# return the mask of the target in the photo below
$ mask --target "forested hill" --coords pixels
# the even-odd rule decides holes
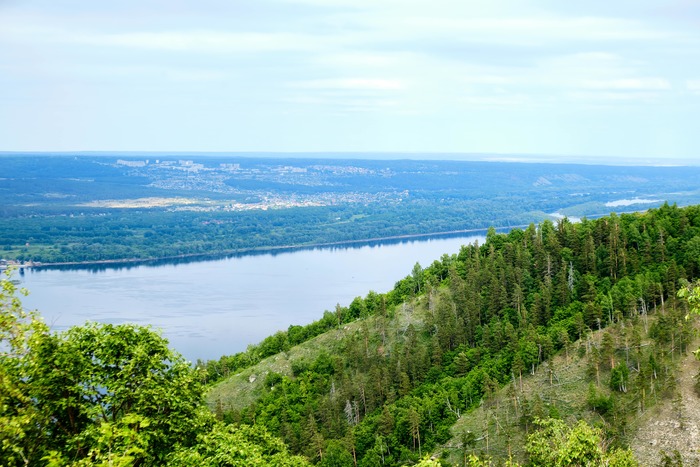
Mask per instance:
[[[574,223],[564,219],[501,234],[492,229],[483,245],[465,245],[457,255],[445,255],[426,268],[418,266],[386,294],[372,292],[306,326],[292,326],[239,354],[191,367],[154,331],[137,325],[92,323],[53,333],[38,315],[23,309],[12,279],[0,279],[0,464],[9,466],[42,465],[303,466],[313,464],[326,466],[471,465],[580,465],[633,466],[660,463],[676,466],[697,461],[692,433],[697,433],[697,402],[689,372],[698,372],[686,354],[695,347],[689,311],[700,314],[700,206],[680,207],[665,205],[646,213],[617,215]],[[658,424],[641,426],[659,413]]]
[[[286,442],[291,450],[325,465],[399,465],[414,462],[427,452],[451,458],[455,451],[506,457],[509,452],[523,457],[524,449],[502,439],[517,439],[510,430],[536,430],[535,418],[586,419],[598,427],[588,435],[610,451],[598,455],[630,459],[624,448],[632,433],[632,420],[665,398],[673,398],[675,360],[688,349],[692,334],[685,304],[675,297],[685,280],[697,279],[700,269],[700,207],[663,206],[645,213],[616,215],[573,223],[565,219],[499,235],[491,230],[484,245],[465,245],[457,255],[444,256],[425,269],[418,267],[386,294],[371,293],[305,327],[293,326],[238,355],[203,364],[210,381],[232,374],[212,388],[208,397],[210,407],[227,423],[262,424]],[[583,388],[583,409],[574,412],[565,393],[543,403],[522,394],[522,379],[546,363],[554,369],[556,353],[576,354],[586,366],[576,394]],[[489,440],[503,450],[490,450],[482,432],[466,431],[452,440],[454,423],[469,417],[472,410],[491,401],[501,386],[510,384],[513,410],[508,419],[499,419],[501,440]],[[548,426],[537,433],[564,436],[563,427]],[[549,378],[560,378],[553,369]],[[538,455],[529,450],[530,461]]]

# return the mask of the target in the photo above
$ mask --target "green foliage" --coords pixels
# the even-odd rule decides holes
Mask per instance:
[[[493,410],[499,388],[507,382],[522,386],[521,377],[547,362],[549,385],[555,384],[554,354],[562,350],[567,356],[572,340],[583,338],[592,382],[587,402],[601,416],[607,439],[603,440],[603,430],[580,424],[570,428],[556,421],[545,422],[531,441],[531,458],[548,464],[617,462],[621,465],[635,465],[628,451],[603,451],[605,443],[618,442],[635,407],[643,410],[669,386],[670,360],[687,348],[691,335],[673,293],[685,279],[694,279],[697,268],[682,248],[700,233],[700,208],[665,206],[647,213],[605,217],[594,221],[547,223],[505,235],[490,231],[486,245],[465,245],[457,255],[446,255],[424,268],[418,265],[386,295],[372,292],[306,326],[293,326],[236,355],[197,366],[206,370],[196,374],[151,331],[133,326],[88,325],[55,335],[9,298],[3,298],[2,337],[11,351],[3,355],[2,453],[16,465],[26,457],[56,464],[74,462],[154,464],[169,462],[232,465],[248,456],[251,462],[272,462],[272,456],[304,455],[318,464],[399,465],[415,462],[449,439],[452,423],[479,405]],[[201,382],[215,380],[285,351],[333,328],[333,345],[292,362],[290,371],[261,375],[262,388],[253,404],[236,406],[237,401],[217,400],[219,416],[227,421],[266,428],[258,439],[247,428],[223,427],[201,410]],[[529,431],[537,417],[566,415],[557,406],[537,398],[522,401],[515,418]],[[628,323],[640,323],[654,341],[643,349],[642,337],[627,333]],[[290,448],[270,448],[267,438],[284,440]],[[587,336],[591,329],[604,329],[600,343]],[[557,454],[554,439],[566,439]],[[695,289],[687,289],[693,310]],[[648,322],[649,314],[659,307],[653,322]]]
[[[412,465],[415,467],[441,467],[442,465],[439,460],[437,460],[433,459],[428,456],[424,457],[426,458],[421,459],[418,463]],[[481,464],[473,464],[469,463],[470,467],[473,465],[476,466]]]
[[[594,384],[590,382],[589,387],[589,391],[587,401],[589,408],[602,415],[605,415],[612,411],[613,407],[613,398],[605,395],[598,392]]]
[[[698,280],[694,283],[687,282],[679,289],[677,295],[681,298],[686,300],[689,306],[691,313],[696,314],[700,314],[700,280]],[[686,319],[690,318],[686,315]]]
[[[658,463],[659,467],[683,467],[682,457],[680,453],[675,449],[672,454],[669,454],[663,450],[660,451],[661,460],[659,464]]]
[[[107,325],[89,323],[84,326],[72,328],[63,334],[47,335],[34,347],[32,365],[28,370],[28,391],[41,413],[47,417],[43,429],[49,440],[48,448],[59,452],[68,459],[87,457],[99,458],[105,453],[123,452],[124,456],[149,463],[161,462],[175,441],[187,445],[192,443],[197,429],[202,390],[187,362],[170,350],[165,340],[149,329],[130,325]]]
[[[327,445],[325,454],[318,465],[325,467],[352,467],[354,463],[352,455],[342,443],[338,441],[332,440]]]
[[[344,242],[408,235],[523,225],[548,218],[544,212],[564,212],[573,216],[596,215],[605,210],[611,189],[635,197],[648,197],[645,186],[653,186],[655,194],[663,198],[665,193],[680,205],[697,203],[697,168],[606,167],[528,164],[512,164],[491,162],[388,160],[315,160],[207,156],[196,161],[204,170],[194,171],[174,170],[178,158],[158,155],[165,167],[152,163],[139,167],[129,167],[115,161],[128,156],[47,156],[42,155],[2,155],[0,247],[5,258],[46,262],[122,260],[224,254],[263,249]],[[591,244],[579,273],[603,271],[615,274],[623,262],[617,255],[623,243]],[[106,200],[132,200],[142,198],[187,198],[193,210],[182,210],[175,207],[106,208],[98,202]],[[556,228],[550,223],[543,237],[566,263],[575,258],[577,245],[551,234]],[[635,247],[645,248],[652,235],[640,228],[627,232]],[[684,227],[688,219],[677,218],[662,226],[665,231]],[[552,289],[561,305],[568,299],[565,286]],[[280,201],[269,209],[261,209],[260,202],[266,198]],[[500,238],[491,236],[496,248],[500,248]],[[240,164],[236,171],[221,167]],[[650,241],[649,255],[656,253]],[[289,174],[289,167],[301,168]],[[400,293],[413,293],[413,287]],[[650,181],[640,185],[640,178]],[[695,272],[700,268],[695,258]]]
[[[538,430],[529,436],[526,450],[528,454],[531,465],[551,467],[560,466],[599,466],[632,467],[638,465],[629,450],[615,450],[609,453],[604,450],[605,444],[601,430],[593,427],[582,421],[571,427],[561,420],[553,419],[543,420],[539,419],[535,422],[540,426]]]
[[[20,299],[16,296],[17,290],[11,279],[11,270],[7,270],[0,281],[0,458],[8,465],[23,465],[39,459],[46,453],[42,448],[45,438],[43,427],[47,422],[47,418],[35,404],[30,391],[29,373],[33,363],[32,349],[48,335],[48,328],[34,313],[26,312],[22,307]]]
[[[646,213],[612,216],[592,221],[549,223],[501,235],[492,230],[485,245],[465,245],[457,255],[445,255],[425,268],[418,265],[389,292],[355,299],[351,309],[339,307],[322,319],[334,332],[331,346],[320,351],[298,351],[306,356],[291,362],[291,372],[269,390],[262,390],[254,403],[243,407],[234,400],[223,400],[224,406],[232,408],[226,419],[244,423],[261,423],[288,443],[290,450],[320,462],[329,446],[342,443],[360,465],[399,465],[416,462],[451,438],[451,425],[476,407],[496,410],[498,389],[507,382],[522,390],[522,378],[546,362],[548,385],[557,385],[558,370],[552,357],[561,350],[568,360],[573,341],[582,338],[578,354],[588,361],[590,387],[581,404],[594,412],[607,436],[606,443],[621,444],[635,409],[642,411],[666,395],[664,375],[671,373],[673,355],[684,351],[690,341],[689,326],[682,326],[682,309],[672,296],[683,278],[692,278],[693,267],[681,250],[687,241],[700,233],[700,208],[667,206]],[[529,432],[536,417],[568,415],[559,405],[535,397],[528,400],[513,393],[514,421]],[[287,337],[304,335],[303,327],[288,330]],[[591,329],[602,329],[602,340],[588,336]],[[631,457],[622,451],[606,456]],[[485,448],[483,439],[475,449]]]
[[[616,391],[627,392],[627,388],[629,383],[629,370],[627,366],[623,364],[619,364],[611,370],[610,383],[610,388]]]
[[[203,389],[196,374],[182,358],[167,347],[167,341],[150,329],[132,325],[115,325],[91,323],[59,333],[50,333],[37,314],[24,312],[9,275],[1,280],[0,304],[0,458],[4,466],[27,465],[72,466],[201,465],[306,465],[306,460],[289,455],[284,444],[261,427],[233,429],[216,422],[203,404]]]
[[[290,467],[302,467],[310,464],[302,457],[289,455],[287,448],[278,438],[273,437],[261,426],[249,426],[243,425],[236,428],[230,425],[216,424],[211,431],[206,431],[199,434],[196,445],[183,449],[177,450],[168,457],[167,465],[177,467],[203,466],[208,467],[245,467],[249,466]]]

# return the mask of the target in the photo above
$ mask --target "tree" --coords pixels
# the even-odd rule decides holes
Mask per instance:
[[[414,467],[441,467],[442,465],[439,460],[435,460],[427,456],[423,458],[416,464],[414,464]]]
[[[407,416],[408,421],[411,435],[413,442],[413,449],[415,452],[416,444],[416,440],[418,445],[419,455],[421,455],[421,446],[420,423],[420,416],[414,407],[410,407]]]
[[[626,364],[619,364],[611,370],[610,383],[610,388],[616,391],[623,392],[627,392],[627,388],[629,380],[629,370]]]
[[[689,319],[689,313],[698,314],[700,314],[700,280],[697,280],[693,283],[686,283],[677,293],[678,297],[686,300],[689,306],[689,312],[685,319]],[[694,351],[696,358],[700,359],[700,348]]]
[[[43,448],[46,441],[44,427],[48,422],[48,418],[35,405],[29,392],[28,374],[32,364],[32,347],[48,334],[48,328],[35,313],[29,313],[24,310],[17,293],[26,294],[24,290],[18,291],[14,283],[10,279],[12,271],[7,269],[5,278],[0,279],[0,458],[9,465],[28,465],[40,459],[46,452]]]
[[[629,450],[617,450],[607,453],[604,448],[605,443],[600,429],[591,427],[584,421],[580,421],[571,428],[564,421],[556,419],[538,420],[535,421],[541,428],[530,435],[527,442],[526,451],[530,458],[530,464],[534,466],[590,466],[632,467],[638,465]]]
[[[283,442],[273,438],[263,429],[236,429],[223,426],[203,404],[203,390],[198,375],[182,357],[168,348],[166,340],[149,328],[132,325],[89,324],[52,334],[37,314],[24,311],[8,273],[8,279],[0,279],[0,455],[4,466],[34,465],[65,466],[109,465],[114,466],[164,465],[286,465],[307,465],[303,459],[289,457]]]
[[[412,293],[415,294],[420,293],[423,279],[423,269],[417,261],[413,268],[410,276],[412,280]]]
[[[176,443],[188,446],[194,442],[199,425],[206,422],[198,415],[202,403],[202,389],[188,363],[168,348],[166,340],[150,329],[133,325],[118,325],[89,323],[83,326],[71,328],[66,333],[46,335],[34,348],[34,366],[29,369],[29,392],[41,412],[49,416],[51,421],[44,428],[51,440],[49,447],[67,459],[98,456],[102,453],[124,452],[133,457],[134,464],[163,462],[167,454]],[[140,452],[134,451],[133,446],[140,446]]]
[[[252,426],[243,425],[239,427],[217,423],[212,430],[201,433],[198,437],[198,444],[189,448],[179,450],[172,454],[168,460],[168,465],[175,467],[203,466],[220,467],[237,466],[235,467],[260,466],[301,467],[310,465],[303,457],[289,455],[285,443],[271,435],[260,425]]]
[[[688,259],[687,263],[698,270],[700,270],[700,235],[697,235],[689,240],[686,244],[685,252]]]
[[[328,442],[325,455],[319,465],[325,467],[351,467],[355,464],[352,456],[345,447],[340,442],[333,440]]]

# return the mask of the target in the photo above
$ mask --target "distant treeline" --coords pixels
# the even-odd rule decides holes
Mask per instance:
[[[429,203],[411,202],[393,207],[348,205],[234,212],[170,212],[159,209],[141,210],[111,210],[107,212],[86,209],[82,215],[31,216],[14,218],[0,224],[0,258],[47,263],[82,262],[127,259],[153,259],[169,257],[234,253],[247,250],[364,240],[404,235],[437,233],[457,230],[476,229],[489,225],[504,226],[526,224],[543,215],[515,211],[515,206],[505,206],[501,203],[483,201],[479,202],[446,203],[437,207]],[[495,222],[498,215],[503,215],[501,222]]]

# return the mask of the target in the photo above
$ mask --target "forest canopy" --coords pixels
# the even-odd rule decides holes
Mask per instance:
[[[156,331],[138,326],[88,323],[62,332],[52,332],[36,313],[24,310],[11,277],[3,279],[0,302],[0,457],[10,465],[308,465],[361,466],[431,464],[424,455],[435,452],[443,461],[487,465],[495,442],[517,462],[565,465],[577,451],[582,464],[636,465],[626,445],[630,420],[663,399],[676,399],[675,361],[691,347],[692,330],[685,317],[698,307],[698,288],[688,285],[700,277],[700,265],[694,247],[700,237],[700,207],[663,206],[645,213],[616,215],[573,223],[565,219],[500,234],[490,229],[484,244],[464,245],[457,255],[444,255],[425,268],[418,265],[388,293],[372,292],[306,326],[293,326],[240,354],[189,366]],[[554,357],[577,353],[586,366],[582,384],[588,389],[579,406],[525,395],[523,379],[545,366],[551,387],[559,376]],[[291,361],[288,371],[261,373],[252,399],[226,396],[236,377],[269,357],[284,359],[293,349],[325,334],[330,336],[317,349]],[[454,428],[476,410],[489,410],[484,433]],[[496,395],[505,385],[511,400],[500,408]],[[499,431],[501,440],[488,438],[490,420]],[[551,448],[553,439],[569,439],[560,451]]]

